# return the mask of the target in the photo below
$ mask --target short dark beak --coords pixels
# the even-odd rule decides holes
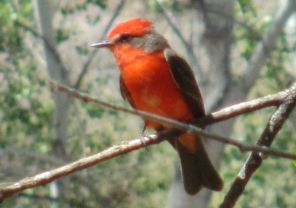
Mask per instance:
[[[98,48],[107,47],[108,48],[114,45],[114,43],[113,42],[108,40],[105,40],[103,41],[91,44],[90,46],[93,47]]]

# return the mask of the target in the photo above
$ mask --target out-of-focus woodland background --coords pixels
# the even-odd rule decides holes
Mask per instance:
[[[118,86],[118,73],[114,60],[109,51],[90,48],[90,44],[105,37],[108,29],[116,23],[134,17],[147,18],[155,22],[155,26],[169,41],[172,47],[188,60],[195,72],[203,94],[208,112],[218,108],[283,90],[296,79],[296,32],[295,1],[289,0],[276,1],[244,0],[207,0],[203,1],[185,0],[149,0],[145,1],[135,0],[78,0],[74,1],[2,0],[0,4],[0,148],[0,185],[53,168],[82,157],[103,150],[111,145],[141,135],[142,120],[132,115],[107,110],[51,91],[46,83],[48,79],[56,80],[99,97],[111,103],[128,106],[121,98]],[[248,155],[233,147],[210,141],[208,147],[213,160],[225,182],[224,191],[212,193],[205,190],[197,196],[191,197],[183,194],[178,169],[178,158],[171,146],[164,142],[157,145],[128,154],[76,173],[45,186],[27,190],[4,201],[1,207],[144,207],[150,208],[167,207],[217,207],[221,202],[231,183]],[[267,159],[253,177],[238,202],[236,207],[296,207],[296,166],[289,160],[272,157]],[[267,109],[214,125],[209,130],[222,135],[230,135],[245,142],[253,144],[261,133],[273,109]],[[295,112],[291,114],[272,147],[287,151],[296,152]]]

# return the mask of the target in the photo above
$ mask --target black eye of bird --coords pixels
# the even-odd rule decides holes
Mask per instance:
[[[124,34],[120,36],[119,41],[125,43],[123,42],[128,42],[131,38],[131,36]]]

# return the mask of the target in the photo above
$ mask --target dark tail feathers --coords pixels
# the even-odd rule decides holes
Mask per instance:
[[[223,184],[222,180],[217,172],[213,166],[205,150],[201,140],[197,136],[193,134],[186,133],[180,136],[180,138],[174,141],[178,142],[170,142],[176,144],[172,146],[174,146],[177,150],[179,154],[181,162],[182,173],[184,185],[186,192],[192,195],[197,193],[203,186],[210,189],[217,191],[221,190],[223,188]],[[184,135],[187,135],[182,142],[182,141]]]

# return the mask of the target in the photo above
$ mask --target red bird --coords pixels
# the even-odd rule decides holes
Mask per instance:
[[[118,24],[109,32],[107,40],[91,45],[98,48],[105,47],[110,49],[114,55],[120,71],[120,85],[122,96],[136,109],[156,114],[180,121],[190,123],[194,123],[195,120],[204,116],[205,114],[202,97],[192,71],[187,62],[173,51],[164,37],[153,29],[153,23],[144,19],[137,18]],[[218,191],[222,189],[223,183],[208,157],[201,140],[198,136],[191,133],[184,133],[177,139],[169,139],[170,142],[179,154],[181,162],[182,173],[184,185],[186,192],[190,194],[195,194],[203,187]],[[158,131],[174,128],[152,120],[145,119],[145,128],[152,128]]]

